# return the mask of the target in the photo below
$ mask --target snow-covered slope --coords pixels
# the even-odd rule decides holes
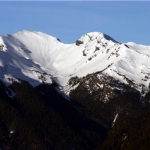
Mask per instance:
[[[58,39],[49,35],[40,32],[22,31],[12,35],[4,35],[0,37],[0,46],[2,43],[0,54],[0,78],[7,83],[11,82],[9,78],[20,78],[28,81],[34,86],[38,85],[42,80],[47,83],[51,83],[51,77],[62,86],[66,86],[69,79],[74,76],[82,77],[92,73],[99,72],[105,75],[113,77],[118,80],[124,83],[135,82],[138,88],[142,85],[148,88],[150,81],[150,46],[145,46],[132,43],[121,44],[110,37],[102,33],[96,32],[87,33],[74,43],[72,44],[65,44],[61,43]]]

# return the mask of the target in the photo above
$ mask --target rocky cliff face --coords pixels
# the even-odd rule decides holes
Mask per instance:
[[[94,97],[93,100],[99,100],[105,103],[106,103],[110,100],[114,98],[119,94],[130,91],[137,91],[129,85],[128,84],[124,84],[117,80],[109,76],[104,75],[99,73],[92,73],[94,74],[90,74],[82,78],[74,77],[73,77],[69,80],[68,87],[69,91],[70,91],[69,95],[75,90],[79,88],[79,87],[85,89],[88,93],[90,95],[94,95],[95,99]]]
[[[148,91],[148,89],[146,94],[142,94],[141,92],[137,90],[135,86],[132,82],[129,84],[125,84],[109,76],[104,75],[98,72],[98,73],[89,74],[86,76],[82,78],[77,77],[73,77],[69,80],[67,90],[68,88],[68,92],[66,91],[67,94],[71,99],[80,103],[89,111],[89,115],[92,119],[96,120],[102,124],[107,128],[111,128],[116,121],[121,120],[118,118],[123,118],[129,116],[135,116],[139,114],[143,110],[148,109],[150,108],[149,99],[149,95],[150,91]]]

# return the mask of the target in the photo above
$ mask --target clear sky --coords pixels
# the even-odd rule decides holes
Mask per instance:
[[[39,31],[43,32],[56,37],[60,39],[64,43],[73,43],[83,35],[89,32],[101,32],[107,34],[116,40],[123,43],[128,42],[134,42],[140,44],[146,45],[150,45],[150,2],[146,1],[144,2],[140,1],[132,2],[128,1],[124,2],[100,1],[66,1],[35,1],[30,2],[28,1],[25,2],[21,1],[16,2],[8,1],[0,1],[0,35],[7,34],[12,34],[22,30]]]

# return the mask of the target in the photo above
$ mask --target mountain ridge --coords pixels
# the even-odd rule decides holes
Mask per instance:
[[[1,53],[1,58],[0,62],[1,66],[1,77],[5,82],[9,83],[7,77],[11,77],[24,79],[34,86],[36,86],[41,83],[42,83],[41,76],[44,77],[44,82],[52,84],[52,77],[62,88],[67,85],[70,78],[75,76],[82,77],[86,76],[86,75],[98,72],[105,75],[112,77],[126,84],[129,84],[128,79],[137,85],[135,88],[141,91],[141,86],[144,86],[145,88],[149,88],[150,78],[150,65],[146,62],[150,62],[150,47],[136,44],[131,42],[125,43],[119,43],[109,36],[105,34],[98,32],[91,32],[84,35],[79,38],[75,43],[71,44],[67,44],[61,43],[59,39],[46,34],[41,32],[35,32],[24,30],[11,35],[5,35],[0,37],[0,46],[2,43],[3,47]]]

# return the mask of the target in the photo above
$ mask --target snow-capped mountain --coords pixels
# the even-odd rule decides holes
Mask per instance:
[[[48,83],[52,83],[52,79],[56,81],[65,90],[68,84],[69,79],[73,77],[77,77],[81,78],[89,74],[98,73],[102,75],[114,78],[114,79],[126,84],[130,84],[140,91],[142,91],[142,88],[149,89],[150,83],[150,46],[139,45],[131,42],[127,43],[120,43],[116,41],[107,35],[98,32],[94,32],[88,33],[84,35],[73,44],[63,44],[57,38],[40,32],[22,31],[11,35],[6,35],[0,36],[0,78],[6,83],[10,83],[12,79],[20,78],[28,81],[31,85],[35,86],[43,82]]]
[[[145,149],[149,149],[149,141],[147,140],[149,136],[150,96],[150,46],[139,45],[131,42],[127,43],[119,43],[107,35],[97,32],[88,33],[82,36],[72,44],[62,44],[58,38],[40,32],[23,31],[10,35],[6,35],[0,36],[0,127],[0,149],[63,149],[95,149],[111,149],[115,148],[137,149],[143,141],[143,137],[147,144]],[[131,148],[133,139],[135,139],[139,137],[136,141],[135,147]],[[40,84],[42,83],[50,83],[48,84]]]

